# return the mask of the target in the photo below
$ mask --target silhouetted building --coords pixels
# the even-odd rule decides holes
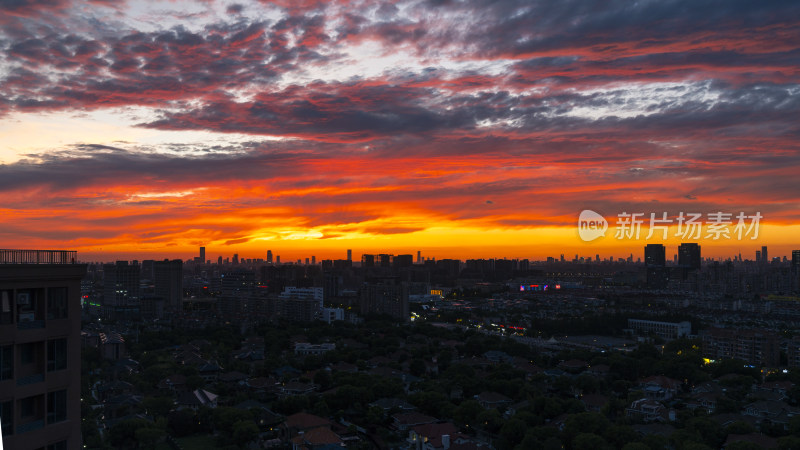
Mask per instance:
[[[123,319],[137,318],[139,314],[140,298],[140,269],[138,264],[130,264],[126,261],[118,261],[114,264],[107,264],[103,265],[104,281],[103,314],[108,318]]]
[[[267,253],[267,263],[272,264],[273,262],[273,255],[271,250],[268,250]]]
[[[711,360],[730,359],[739,359],[745,361],[749,364],[757,366],[776,367],[780,362],[780,336],[768,330],[712,328],[701,333],[703,344],[703,356]]]
[[[80,366],[80,284],[87,266],[75,263],[76,251],[0,250],[0,418],[2,426],[4,448],[17,450],[40,449],[81,449]],[[22,255],[36,255],[35,259],[8,264]]]
[[[393,257],[393,267],[396,269],[409,267],[413,265],[413,256],[409,254],[405,254],[401,255],[397,255]]]
[[[665,246],[662,244],[646,244],[644,251],[644,261],[647,266],[665,266],[666,262],[665,250]]]
[[[177,311],[182,308],[183,290],[183,264],[181,260],[176,259],[171,261],[167,260],[155,262],[153,266],[154,276],[155,295],[163,299],[168,308]]]
[[[391,267],[391,261],[392,255],[386,254],[379,254],[377,258],[376,263],[377,264],[381,267]]]
[[[407,284],[398,282],[396,278],[383,278],[373,282],[366,283],[361,287],[360,300],[360,305],[361,313],[365,315],[370,314],[385,314],[402,321],[409,321],[409,294]]]
[[[361,265],[363,267],[374,267],[375,265],[375,255],[369,254],[362,254]]]
[[[700,269],[701,265],[701,246],[696,243],[683,243],[679,245],[678,254],[678,263],[680,266],[692,269]]]
[[[644,256],[646,275],[646,283],[648,288],[655,289],[662,289],[666,287],[669,279],[669,271],[666,267],[666,263],[665,246],[661,244],[646,244],[644,251]]]
[[[347,259],[348,261],[352,261],[352,251],[353,250],[349,249],[347,251]]]
[[[199,250],[199,259],[200,263],[205,264],[206,260],[206,258],[205,247],[200,247]]]
[[[638,332],[643,335],[647,335],[651,333],[655,334],[665,339],[675,339],[685,337],[691,334],[691,323],[687,321],[679,322],[666,322],[638,319],[628,319],[628,327]]]

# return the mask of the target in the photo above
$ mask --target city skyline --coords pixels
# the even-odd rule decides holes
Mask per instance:
[[[675,248],[682,241],[671,227],[669,240],[617,239],[612,234],[593,242],[582,242],[577,233],[578,213],[591,208],[610,221],[622,213],[667,214],[674,219],[680,212],[763,215],[758,239],[698,239],[705,257],[752,255],[766,245],[774,256],[790,255],[800,234],[798,124],[800,5],[788,2],[714,4],[690,1],[600,5],[583,1],[478,3],[374,2],[55,2],[13,2],[0,5],[0,43],[0,248],[71,248],[90,259],[190,257],[203,245],[210,253],[264,258],[268,248],[288,261],[314,256],[322,260],[345,252],[426,254],[463,259],[470,257],[544,258],[563,254],[623,256],[652,242]]]

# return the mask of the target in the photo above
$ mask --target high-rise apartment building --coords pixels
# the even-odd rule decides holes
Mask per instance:
[[[104,288],[103,313],[106,317],[113,318],[121,318],[136,317],[139,315],[140,299],[140,269],[138,264],[130,264],[126,261],[118,261],[114,264],[106,264],[103,266],[104,278]]]
[[[644,261],[647,266],[665,266],[666,262],[665,250],[665,246],[662,244],[646,244],[644,252]]]
[[[19,450],[37,449],[60,450],[81,448],[80,384],[80,283],[86,272],[86,265],[76,264],[76,251],[0,250],[0,416],[4,448]]]
[[[679,245],[678,254],[678,264],[681,266],[693,269],[700,269],[701,265],[701,246],[696,243],[683,243]]]
[[[153,262],[155,296],[162,298],[170,309],[174,311],[178,311],[182,309],[183,290],[183,261],[176,259],[171,261],[166,260]]]

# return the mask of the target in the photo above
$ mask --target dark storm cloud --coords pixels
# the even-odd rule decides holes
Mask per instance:
[[[291,173],[299,157],[291,153],[252,151],[238,154],[218,153],[200,157],[192,157],[127,150],[114,147],[94,145],[79,145],[68,150],[33,156],[29,159],[0,166],[0,192],[43,187],[54,190],[67,190],[90,186],[112,185],[116,183],[138,184],[144,183],[186,182],[195,184],[201,182],[223,182],[238,179],[256,179],[273,175]]]

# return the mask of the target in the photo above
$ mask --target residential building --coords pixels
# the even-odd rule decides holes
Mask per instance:
[[[725,359],[740,359],[751,365],[773,367],[778,366],[780,361],[780,337],[771,331],[754,329],[734,329],[712,328],[702,333],[703,349],[704,357],[712,360]]]
[[[154,277],[155,295],[163,299],[168,308],[173,311],[179,311],[182,309],[183,289],[183,264],[181,260],[177,259],[170,261],[165,259],[164,261],[156,261],[153,265]]]
[[[675,339],[687,336],[691,334],[691,323],[687,321],[677,322],[678,323],[636,319],[628,319],[628,327],[643,335],[647,335],[653,333],[665,339]]]
[[[76,251],[18,250],[0,250],[0,417],[5,448],[18,450],[37,449],[59,450],[81,448],[80,375],[81,332],[80,327],[80,282],[86,271],[86,265],[76,263]]]

